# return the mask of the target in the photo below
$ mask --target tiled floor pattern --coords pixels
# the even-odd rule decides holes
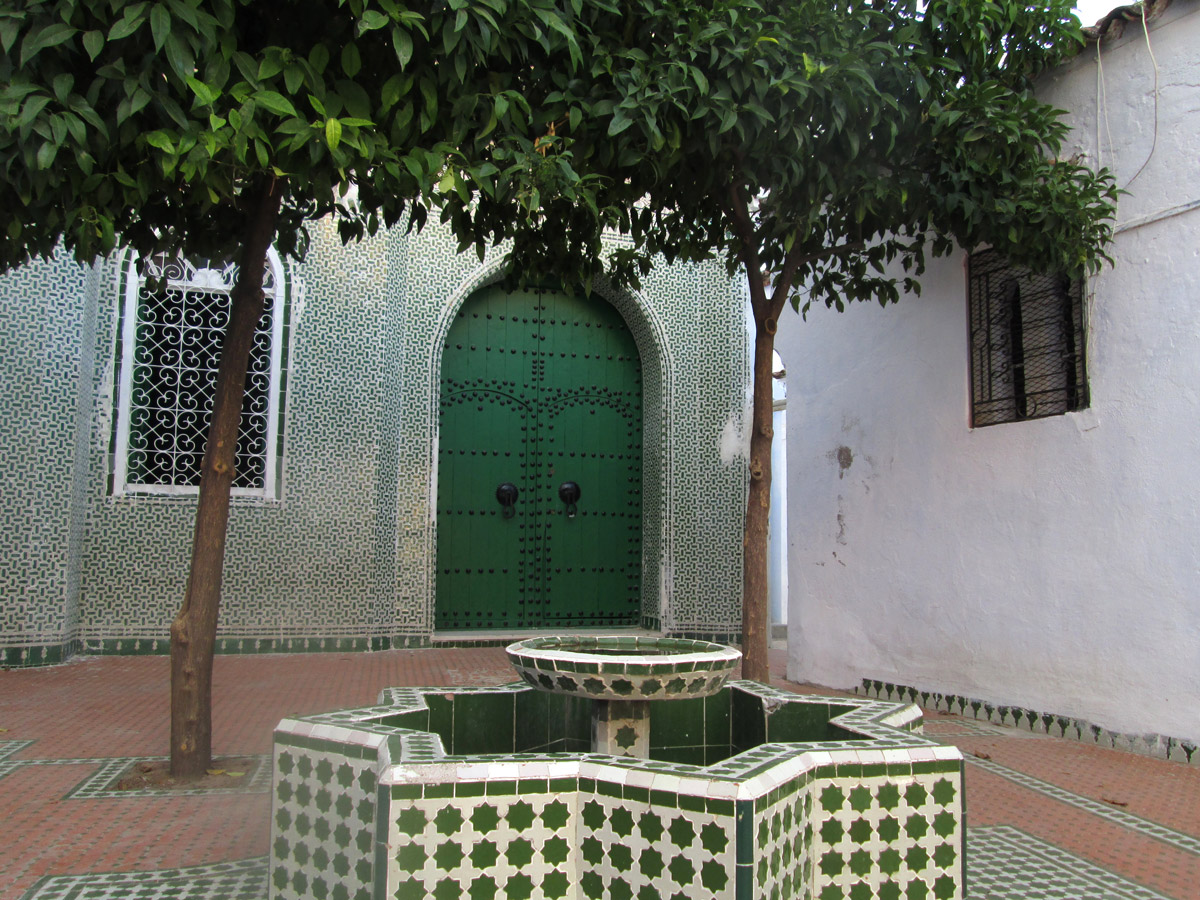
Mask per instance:
[[[968,835],[968,897],[972,900],[1167,900],[1167,896],[1116,876],[1111,872],[1009,826],[983,826],[970,829]]]
[[[1107,819],[1121,827],[1155,839],[1189,853],[1200,855],[1200,839],[1191,836],[1127,812],[1110,804],[1093,800],[1000,764],[992,760],[967,756],[968,762],[1025,787],[1082,810],[1092,815]]]
[[[261,900],[266,895],[267,867],[266,857],[152,872],[98,874],[46,877],[26,896],[40,900]]]
[[[149,788],[133,790],[117,790],[111,786],[134,762],[167,760],[165,756],[116,757],[106,758],[39,758],[9,759],[5,757],[32,745],[32,741],[0,742],[0,779],[22,768],[37,766],[85,766],[95,769],[68,791],[65,798],[80,798],[159,796],[166,797],[189,796],[207,796],[217,794],[266,793],[271,789],[270,756],[257,754],[258,764],[243,785],[223,788]]]
[[[166,744],[166,659],[109,657],[81,660],[49,669],[0,671],[0,900],[258,900],[265,895],[269,799],[259,791],[260,775],[236,792],[206,796],[118,796],[100,789],[127,760],[161,752]],[[959,745],[967,756],[968,900],[1194,900],[1200,879],[1200,772],[1196,767],[1140,757],[945,715],[930,715],[926,733]],[[224,755],[260,755],[269,751],[273,725],[284,716],[372,703],[381,688],[394,685],[497,684],[514,680],[500,649],[474,648],[299,656],[220,657],[217,662],[216,751]],[[781,680],[783,655],[773,660]]]

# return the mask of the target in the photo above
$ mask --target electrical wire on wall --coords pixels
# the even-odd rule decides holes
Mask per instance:
[[[1132,178],[1126,183],[1125,188],[1129,187],[1140,175],[1144,171],[1154,154],[1157,144],[1159,108],[1159,68],[1152,47],[1148,27],[1146,9],[1146,4],[1144,1],[1141,5],[1141,17],[1147,49],[1152,63],[1154,76],[1153,99],[1153,125],[1152,144],[1149,152],[1144,162]]]

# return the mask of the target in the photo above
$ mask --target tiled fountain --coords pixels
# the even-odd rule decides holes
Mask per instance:
[[[701,642],[619,637],[586,646],[545,638],[513,644],[508,653],[525,682],[496,687],[386,689],[377,706],[282,721],[276,730],[270,897],[343,900],[409,900],[585,898],[592,900],[756,900],[762,898],[829,900],[961,900],[963,893],[962,757],[958,751],[920,736],[920,711],[912,705],[865,699],[801,696],[748,681],[725,682],[737,651]]]

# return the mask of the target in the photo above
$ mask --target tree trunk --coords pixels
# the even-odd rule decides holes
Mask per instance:
[[[755,324],[755,338],[753,358],[753,407],[751,427],[749,472],[750,476],[743,544],[742,677],[765,683],[770,681],[768,653],[769,641],[768,529],[771,497],[773,424],[773,356],[776,319],[766,303],[752,302]]]
[[[199,777],[211,766],[212,674],[229,508],[230,491],[235,475],[235,454],[250,353],[255,330],[264,307],[263,278],[267,252],[274,238],[282,190],[281,183],[270,179],[249,195],[253,205],[248,212],[236,283],[231,294],[231,306],[219,362],[212,417],[202,466],[189,576],[183,605],[171,625],[171,706],[170,773],[176,777]]]

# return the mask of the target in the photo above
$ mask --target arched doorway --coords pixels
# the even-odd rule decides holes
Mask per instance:
[[[642,379],[638,350],[621,315],[602,299],[546,290],[511,291],[492,285],[468,297],[450,327],[443,356],[439,416],[435,622],[437,629],[602,627],[638,624],[641,595],[641,543]]]

